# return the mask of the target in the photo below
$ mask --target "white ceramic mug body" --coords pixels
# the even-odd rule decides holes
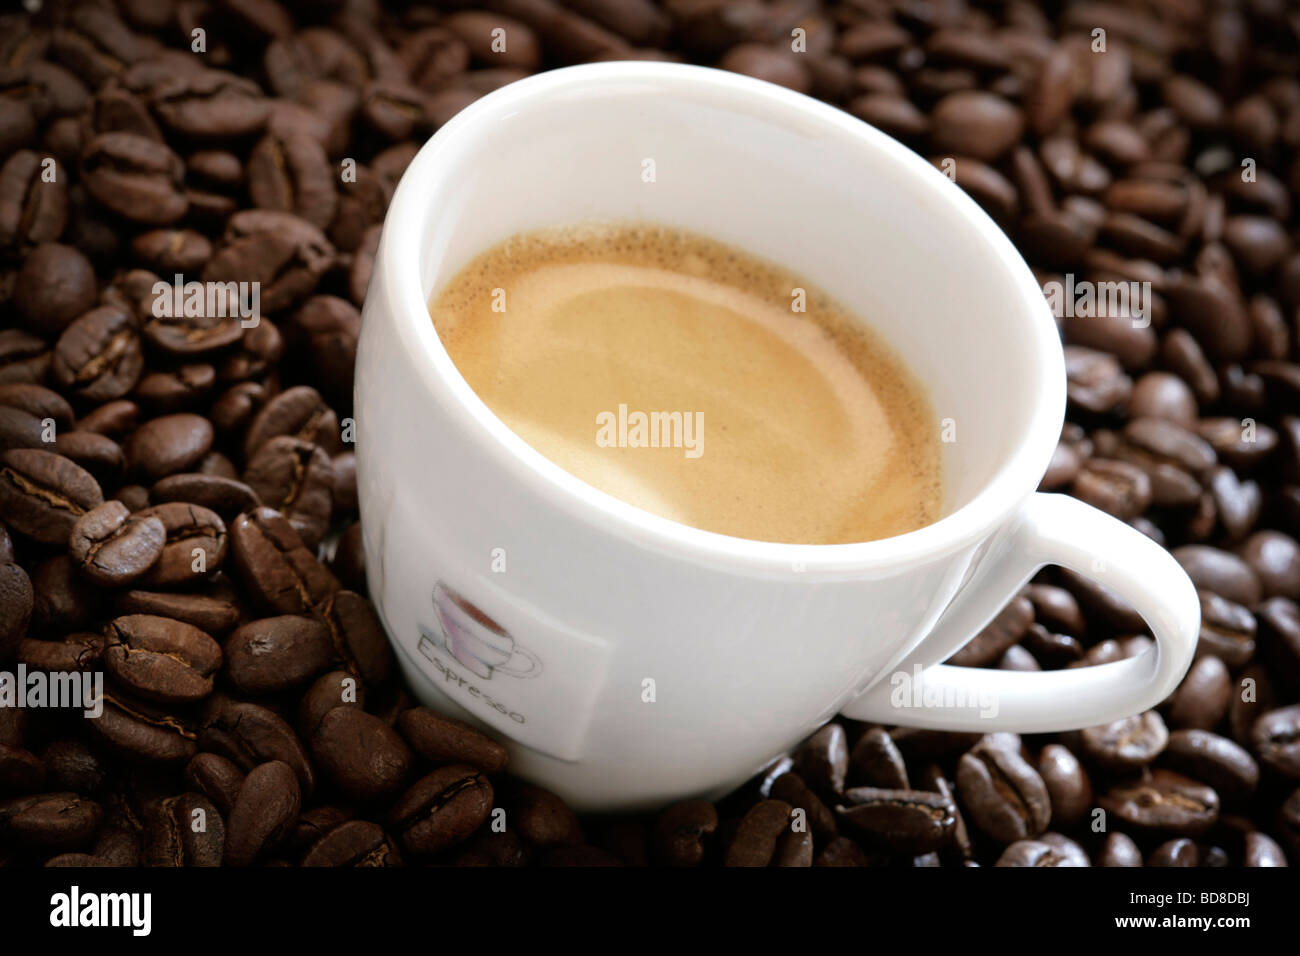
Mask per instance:
[[[880,692],[892,674],[937,664],[968,639],[1036,567],[1057,557],[1039,544],[1063,537],[1097,537],[1098,547],[1129,549],[1114,519],[1033,501],[1063,420],[1065,378],[1058,332],[1033,276],[1000,230],[954,184],[900,144],[842,112],[774,86],[710,69],[651,63],[610,63],[558,70],[510,85],[465,109],[412,160],[391,204],[365,305],[356,390],[358,479],[369,585],[407,677],[425,703],[509,738],[512,770],[555,790],[580,809],[629,809],[731,788],[838,711],[887,720]],[[426,310],[430,295],[478,253],[515,233],[584,220],[654,221],[707,234],[793,269],[868,319],[929,387],[935,411],[956,433],[945,446],[946,517],[914,533],[863,545],[795,546],[740,540],[678,525],[602,494],[547,460],[500,422],[467,386],[440,344]],[[1167,564],[1156,573],[1176,594],[1149,615],[1161,647],[1120,674],[1147,695],[1126,705],[1136,712],[1169,691],[1190,659],[1196,614],[1194,594]],[[1095,687],[1072,708],[1050,700],[1064,685],[1006,685],[1011,717],[986,722],[991,730],[1016,720],[1027,730],[1100,722],[1127,704]],[[953,725],[952,714],[901,712],[896,721]],[[1085,539],[1063,564],[1098,560]],[[437,597],[455,593],[475,614]]]

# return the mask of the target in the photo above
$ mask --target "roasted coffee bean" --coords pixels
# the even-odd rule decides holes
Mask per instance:
[[[1300,607],[1288,598],[1270,598],[1257,609],[1259,655],[1269,666],[1279,682],[1293,689],[1300,689]]]
[[[957,774],[957,785],[964,807],[977,827],[999,842],[1009,843],[1042,833],[1050,822],[1052,806],[1047,788],[1037,771],[1014,750],[987,738],[959,760]]]
[[[1212,654],[1218,657],[1230,668],[1241,668],[1254,657],[1255,649],[1256,619],[1247,608],[1226,600],[1210,591],[1198,591],[1201,609],[1201,626],[1198,644],[1198,653]]]
[[[1131,838],[1121,832],[1112,832],[1107,835],[1097,864],[1104,867],[1143,867],[1143,859],[1140,850]]]
[[[260,500],[283,514],[308,548],[316,548],[327,531],[332,510],[333,469],[329,458],[320,447],[290,436],[280,435],[263,444],[249,462],[242,478]]]
[[[413,756],[403,741],[382,719],[356,708],[336,707],[326,713],[314,730],[310,742],[312,753],[321,769],[336,787],[349,799],[362,804],[397,794],[411,772]]]
[[[1181,775],[1165,770],[1156,770],[1136,781],[1117,784],[1099,799],[1099,806],[1126,827],[1140,833],[1197,836],[1210,828],[1218,818],[1219,798],[1213,789]]]
[[[187,793],[165,799],[156,805],[147,820],[143,863],[148,866],[197,867],[215,867],[221,865],[226,842],[225,825],[220,812],[208,798],[199,794]]]
[[[106,688],[103,698],[103,714],[88,724],[91,732],[113,751],[138,761],[181,764],[193,757],[198,750],[196,729],[184,718],[170,714],[164,709],[132,698],[112,688]]]
[[[772,799],[782,801],[806,814],[807,829],[817,839],[828,839],[834,836],[837,830],[835,818],[831,811],[797,773],[787,772],[776,778],[772,783],[769,794]]]
[[[109,587],[126,585],[144,575],[162,555],[167,532],[163,524],[157,517],[130,514],[126,506],[117,501],[109,501],[86,513],[74,524],[69,542],[69,553],[84,573],[98,583]]]
[[[365,821],[348,821],[331,830],[317,841],[303,858],[301,865],[305,867],[384,867],[401,865],[400,854],[380,825]]]
[[[1281,867],[1288,866],[1287,858],[1279,844],[1266,834],[1258,831],[1253,831],[1246,836],[1242,865],[1249,867]]]
[[[1165,723],[1156,711],[1146,712],[1106,724],[1084,729],[1079,732],[1080,743],[1085,756],[1100,767],[1113,772],[1125,772],[1148,766],[1164,749],[1168,740],[1168,732]]]
[[[88,142],[81,158],[81,178],[88,192],[99,202],[117,214],[136,222],[149,225],[166,225],[180,219],[188,209],[188,201],[182,186],[184,167],[180,158],[163,143],[129,132],[105,132]]]
[[[289,834],[300,814],[302,797],[294,770],[284,762],[274,760],[254,766],[244,779],[229,815],[224,860],[228,866],[249,866],[267,851],[275,848]]]
[[[46,748],[42,756],[49,786],[56,789],[70,790],[85,795],[93,795],[100,791],[109,775],[110,771],[107,761],[79,740],[69,738],[52,741]]]
[[[1051,809],[1051,824],[1060,829],[1068,829],[1082,821],[1091,807],[1093,792],[1091,782],[1085,770],[1072,752],[1060,744],[1047,744],[1040,753],[1037,762],[1037,768],[1050,797]]]
[[[988,665],[999,657],[1011,646],[1019,641],[1033,621],[1033,606],[1027,597],[1019,594],[1009,602],[995,618],[966,645],[950,658],[950,663],[955,665],[979,667]]]
[[[669,806],[656,817],[652,837],[652,850],[657,861],[663,865],[675,867],[698,867],[704,861],[713,835],[718,827],[717,811],[713,804],[702,800],[689,800]]]
[[[1200,852],[1197,846],[1192,840],[1185,838],[1179,838],[1160,845],[1147,859],[1146,865],[1150,867],[1196,867],[1201,865]]]
[[[956,808],[951,800],[942,794],[926,791],[862,787],[847,789],[843,795],[845,803],[836,807],[837,818],[845,829],[871,844],[902,854],[919,854],[941,849],[953,843],[957,823]]]
[[[389,817],[390,826],[407,852],[417,856],[431,855],[465,840],[481,825],[492,809],[493,787],[481,773],[466,765],[452,764],[433,771],[415,783],[394,805]],[[516,810],[516,826],[527,839],[524,821],[528,810]],[[532,840],[537,845],[551,845],[541,841]]]
[[[220,635],[230,630],[238,622],[240,614],[238,606],[230,600],[217,594],[193,594],[173,592],[157,592],[142,590],[127,590],[116,596],[114,604],[116,611],[121,614],[146,614],[162,616],[189,624],[212,635]]]
[[[1254,571],[1259,579],[1265,597],[1283,597],[1300,600],[1300,545],[1290,536],[1275,530],[1263,530],[1252,535],[1238,547],[1237,553]]]
[[[1204,545],[1188,545],[1175,549],[1172,553],[1198,588],[1211,591],[1227,599],[1249,607],[1259,602],[1262,596],[1262,589],[1259,577],[1249,565],[1234,554]]]
[[[1086,853],[1075,843],[1056,834],[1044,834],[1042,839],[1021,840],[1009,845],[995,863],[996,867],[1089,867],[1090,863]],[[1060,838],[1049,842],[1047,837],[1055,837]]]
[[[133,328],[131,319],[125,311],[115,306],[101,306],[82,315],[65,328],[55,345],[51,369],[54,379],[61,386],[80,398],[97,402],[118,399],[130,392],[139,379],[143,365],[143,355],[139,339]]]
[[[64,792],[19,797],[0,802],[0,838],[7,841],[52,852],[75,850],[87,846],[93,838],[102,821],[103,811],[99,804],[75,794]]]
[[[338,582],[304,545],[301,539],[281,514],[263,506],[236,518],[231,527],[231,549],[236,569],[246,587],[269,608],[280,613],[310,613],[324,606],[339,588]]]
[[[1258,784],[1259,770],[1254,760],[1246,750],[1227,738],[1199,729],[1186,729],[1172,732],[1163,760],[1170,766],[1198,780],[1209,784],[1226,801],[1232,801],[1246,796],[1253,792]]]
[[[228,815],[233,807],[245,775],[232,761],[213,753],[198,753],[186,765],[184,775],[186,784],[190,789],[206,796],[219,810],[221,814]]]
[[[261,503],[255,491],[241,481],[215,475],[193,472],[170,475],[153,485],[149,492],[149,499],[155,503],[184,502],[200,506],[214,512],[228,520],[245,511],[258,507]]]
[[[20,641],[24,636],[33,611],[34,597],[31,580],[22,567],[9,561],[2,561],[0,565],[0,663],[7,662],[13,655]]]
[[[224,644],[225,671],[231,682],[239,690],[252,696],[288,689],[305,683],[331,663],[335,656],[328,631],[321,623],[311,618],[294,615],[284,615],[251,622],[233,631]]]
[[[1129,520],[1139,516],[1152,502],[1152,482],[1142,469],[1127,462],[1097,458],[1092,458],[1083,465],[1071,489],[1074,496],[1122,520]]]
[[[96,282],[94,269],[89,260],[73,246],[51,243],[40,244],[25,258],[15,284],[14,303],[23,322],[29,330],[45,338],[54,339],[76,318],[94,307],[96,298]],[[22,343],[14,341],[9,348],[18,352]],[[38,381],[34,378],[18,380]]]
[[[339,449],[339,428],[337,416],[316,390],[305,385],[286,390],[273,398],[262,407],[249,426],[244,444],[245,457],[251,460],[265,443],[278,436],[289,436],[309,444],[317,445],[331,453]]]
[[[196,584],[221,568],[228,547],[226,526],[217,514],[196,504],[173,502],[153,506],[135,513],[136,517],[157,519],[164,526],[165,538],[161,558],[139,582],[146,587],[171,587]]]
[[[387,682],[393,667],[393,653],[373,605],[359,594],[345,590],[338,590],[328,596],[317,609],[318,615],[328,628],[336,653],[350,672],[358,674],[371,687]]]
[[[839,724],[831,723],[822,728],[805,742],[796,754],[795,763],[800,775],[815,791],[830,796],[843,791],[848,765],[848,747],[845,732]]]
[[[1263,764],[1271,770],[1290,780],[1300,780],[1300,704],[1268,711],[1259,717],[1251,733],[1253,749]]]
[[[881,728],[874,727],[867,730],[856,742],[850,755],[847,781],[849,785],[873,787],[882,789],[905,790],[910,788],[907,770],[902,754],[887,732]]]
[[[335,175],[324,150],[317,140],[305,134],[278,135],[273,133],[263,138],[250,152],[247,168],[248,188],[253,204],[260,208],[293,213],[323,230],[333,221],[338,201],[334,183]]]
[[[165,618],[147,615],[129,615],[114,619],[107,627],[104,661],[108,673],[117,682],[138,696],[163,703],[178,704],[201,700],[211,694],[215,672],[221,667],[221,648],[211,637],[193,626]]]
[[[65,546],[78,519],[104,501],[99,485],[91,475],[67,458],[50,452],[36,449],[13,449],[0,454],[0,516],[11,528],[44,544]]]
[[[427,760],[436,763],[459,763],[471,765],[486,773],[497,773],[507,765],[507,751],[502,745],[463,722],[439,714],[425,707],[418,707],[403,711],[397,718],[397,728],[413,749]]]
[[[152,482],[172,474],[189,470],[212,448],[213,430],[211,424],[205,419],[193,414],[173,414],[150,420],[137,429],[128,445],[128,455],[132,469],[142,480]]]
[[[782,801],[769,799],[756,804],[740,822],[726,851],[724,865],[731,867],[765,867],[771,865],[782,865],[782,844],[790,831],[792,807]],[[807,865],[811,864],[811,845],[809,845],[809,860]]]
[[[297,715],[297,727],[301,737],[308,740],[328,712],[337,707],[348,706],[364,709],[366,701],[365,687],[357,678],[346,671],[332,671],[317,678],[300,700]]]
[[[1187,728],[1209,730],[1217,726],[1227,712],[1232,689],[1231,678],[1226,665],[1219,657],[1206,655],[1199,657],[1192,665],[1179,688],[1171,697],[1167,714],[1169,724],[1178,730]]]
[[[301,742],[288,724],[274,712],[258,704],[234,700],[218,694],[211,697],[204,708],[198,740],[202,747],[226,757],[246,771],[265,762],[276,761],[286,763],[295,772],[303,795],[310,795],[315,785],[314,771]]]
[[[105,644],[103,636],[87,633],[71,633],[61,640],[45,640],[25,639],[18,642],[15,658],[30,669],[51,672],[88,672],[99,668]]]

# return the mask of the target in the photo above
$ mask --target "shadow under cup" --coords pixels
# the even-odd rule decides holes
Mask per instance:
[[[917,170],[910,150],[845,113],[837,124],[806,111],[806,99],[772,85],[763,98],[755,98],[752,81],[734,88],[718,70],[673,67],[674,83],[638,82],[611,72],[608,84],[588,74],[569,85],[456,131],[455,146],[440,163],[420,241],[403,255],[419,278],[423,303],[477,254],[519,232],[596,220],[640,220],[678,227],[723,241],[784,266],[824,290],[881,333],[926,387],[938,422],[951,419],[944,448],[945,516],[969,503],[1025,443],[1036,419],[1063,416],[1062,366],[1044,367],[1041,336],[1056,335],[1045,303],[1014,248],[957,185],[936,169]],[[680,79],[702,73],[698,85]],[[1038,298],[1039,316],[1026,306]]]

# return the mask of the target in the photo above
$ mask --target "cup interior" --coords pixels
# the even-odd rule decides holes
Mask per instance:
[[[394,200],[384,239],[389,266],[420,329],[415,336],[439,374],[460,380],[423,309],[434,292],[478,253],[518,232],[595,220],[646,220],[703,233],[790,268],[843,303],[882,335],[928,388],[937,419],[950,421],[945,445],[945,517],[929,529],[951,521],[978,500],[1008,508],[1035,487],[1049,459],[1064,411],[1064,372],[1058,333],[1041,291],[1023,260],[997,226],[952,180],[904,146],[846,113],[770,84],[704,68],[652,63],[607,63],[558,70],[510,85],[464,110],[413,161]]]

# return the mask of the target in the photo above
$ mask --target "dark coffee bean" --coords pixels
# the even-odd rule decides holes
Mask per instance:
[[[1179,687],[1170,699],[1167,714],[1169,724],[1174,728],[1210,730],[1217,726],[1227,712],[1232,689],[1231,678],[1226,664],[1217,656],[1205,655],[1196,659]]]
[[[1248,606],[1258,603],[1263,595],[1258,575],[1246,562],[1231,553],[1203,545],[1187,545],[1173,550],[1173,555],[1198,588],[1214,592],[1229,600]]]
[[[306,683],[333,661],[334,653],[328,630],[318,621],[303,616],[287,615],[250,622],[233,631],[224,644],[225,671],[232,684],[246,694],[255,695],[288,689]]]
[[[189,624],[212,635],[224,634],[238,623],[240,612],[238,607],[232,600],[218,595],[128,590],[116,596],[114,607],[119,614],[146,614],[162,616]]]
[[[114,619],[106,630],[105,666],[111,676],[120,684],[136,695],[159,702],[178,704],[201,700],[212,692],[214,673],[220,668],[222,658],[220,646],[205,633],[190,625],[160,617],[145,615],[129,615]]]
[[[317,613],[329,630],[336,653],[349,671],[358,674],[370,687],[385,683],[393,668],[393,654],[382,625],[372,604],[359,594],[345,590],[338,590],[324,599],[324,603],[317,608]]]
[[[371,802],[397,793],[406,781],[412,769],[412,754],[400,737],[381,719],[356,708],[336,707],[325,714],[315,729],[310,742],[312,753],[321,769],[347,798],[360,803]]]
[[[1123,407],[1129,402],[1133,384],[1116,358],[1108,353],[1077,345],[1067,345],[1066,349],[1067,393],[1069,401],[1088,412],[1103,414]]]
[[[1198,592],[1201,608],[1201,626],[1197,652],[1218,656],[1229,668],[1241,668],[1254,657],[1256,625],[1255,617],[1245,607],[1226,600],[1211,592],[1202,590]]]
[[[406,852],[419,856],[431,855],[465,840],[485,821],[492,808],[493,790],[487,779],[472,767],[454,764],[435,770],[415,783],[393,806],[389,819],[391,826]],[[515,825],[526,838],[523,824],[524,812],[516,810]]]
[[[293,769],[303,794],[310,795],[314,787],[314,771],[301,742],[287,723],[271,710],[253,703],[238,701],[215,694],[205,706],[198,738],[202,747],[226,757],[246,771],[268,761],[281,761]]]
[[[1257,424],[1251,431],[1244,428],[1241,421],[1233,418],[1206,418],[1199,423],[1197,430],[1214,448],[1219,459],[1239,471],[1250,471],[1273,454],[1279,443],[1278,433],[1265,424]]]
[[[840,793],[843,789],[848,766],[848,749],[846,736],[840,724],[832,723],[824,726],[803,744],[796,755],[795,764],[801,776],[815,791],[829,796]]]
[[[51,450],[68,459],[90,473],[102,487],[114,487],[119,484],[126,469],[126,457],[121,447],[107,437],[91,432],[74,430],[61,433]]]
[[[166,289],[156,297],[152,292],[141,302],[141,310],[147,309],[148,315],[142,330],[145,340],[161,352],[174,357],[207,357],[240,342],[246,331],[244,325],[246,311],[252,308],[251,299],[241,299],[236,287],[226,286],[214,289],[197,310],[178,313],[174,308],[163,308],[172,292]],[[205,377],[192,371],[186,378],[192,381]],[[193,369],[204,369],[201,364]],[[260,317],[253,316],[246,321]]]
[[[161,763],[185,763],[198,751],[196,731],[186,719],[170,714],[158,707],[130,698],[116,689],[105,689],[103,698],[104,706],[102,716],[88,722],[91,733],[112,750],[133,760]]]
[[[1123,520],[1129,520],[1140,515],[1152,502],[1152,484],[1146,473],[1136,466],[1122,461],[1093,458],[1084,464],[1071,489],[1072,494],[1084,501]]]
[[[414,750],[426,759],[436,763],[461,763],[473,766],[486,773],[497,773],[507,764],[507,751],[501,744],[464,723],[424,707],[416,707],[402,712],[397,719],[397,728]]]
[[[19,565],[7,561],[0,563],[0,664],[9,661],[15,652],[19,642],[24,636],[33,611],[34,601],[33,589],[29,576]]]
[[[454,866],[483,867],[523,867],[533,863],[533,851],[511,830],[498,833],[488,830],[481,830],[463,844],[454,861]]]
[[[129,132],[105,132],[87,143],[81,159],[81,178],[88,192],[99,202],[115,213],[135,222],[151,225],[167,225],[179,219],[187,212],[188,201],[182,186],[184,167],[180,158],[163,143]]]
[[[1009,843],[1042,833],[1050,823],[1051,805],[1049,793],[1038,772],[1016,752],[987,739],[960,758],[957,773],[957,785],[963,804],[976,826],[1000,842]]]
[[[335,251],[322,232],[304,220],[290,214],[266,210],[243,210],[232,215],[227,222],[225,239],[204,268],[202,274],[203,282],[259,282],[261,311],[265,314],[278,312],[313,293],[321,278],[334,262]]]
[[[231,527],[231,547],[236,569],[247,588],[269,608],[280,613],[309,613],[324,606],[339,587],[338,581],[304,546],[300,537],[280,514],[268,508],[260,508],[237,517]]]
[[[49,786],[56,789],[69,790],[85,795],[92,795],[100,791],[109,775],[110,769],[107,761],[81,741],[69,738],[52,741],[46,748],[42,757]]]
[[[54,243],[44,243],[36,247],[24,260],[16,282],[14,303],[26,327],[39,336],[54,339],[77,317],[95,307],[96,283],[93,266],[81,252],[71,246]],[[20,343],[16,342],[10,347],[16,349]]]
[[[1280,596],[1292,599],[1300,599],[1300,545],[1290,536],[1274,530],[1264,530],[1254,534],[1238,547],[1237,553],[1252,569],[1258,577],[1265,597],[1275,597]]]
[[[153,230],[137,235],[131,242],[132,253],[150,268],[167,275],[198,272],[211,256],[212,246],[207,237],[195,230],[183,228],[166,228]]]
[[[346,706],[364,709],[366,698],[365,686],[354,676],[342,670],[323,674],[313,682],[309,690],[300,698],[297,716],[297,727],[301,738],[309,740],[327,713],[337,707]]]
[[[227,141],[259,131],[266,122],[269,105],[255,82],[222,71],[209,69],[170,74],[152,89],[152,107],[159,118],[170,130],[196,140]]]
[[[724,865],[731,867],[762,867],[781,864],[780,860],[783,841],[791,824],[791,806],[782,801],[769,799],[756,804],[741,821],[726,851]]]
[[[249,866],[267,851],[273,849],[288,835],[299,816],[302,798],[297,777],[290,766],[280,761],[269,761],[252,768],[244,780],[229,815],[224,861],[228,866]]]
[[[1012,645],[1019,641],[1033,620],[1033,608],[1028,598],[1019,594],[1009,602],[998,615],[965,646],[950,658],[950,663],[961,666],[985,666],[993,662]]]
[[[995,863],[996,867],[1089,867],[1090,863],[1086,854],[1079,846],[1072,841],[1062,838],[1058,841],[1048,842],[1044,839],[1021,840],[1009,845]],[[1045,834],[1044,837],[1060,835]]]
[[[1246,750],[1227,738],[1199,729],[1185,729],[1171,733],[1164,758],[1171,767],[1211,786],[1227,802],[1247,796],[1255,790],[1259,777],[1259,770],[1254,760]]]
[[[130,514],[126,506],[117,501],[109,501],[86,513],[74,524],[69,541],[69,554],[87,576],[101,585],[111,587],[127,585],[144,575],[161,558],[167,532],[161,520],[151,516]]]
[[[51,793],[41,795],[23,796],[0,802],[0,840],[53,852],[74,850],[88,846],[102,822],[103,812],[99,804],[73,793]]]
[[[863,786],[897,790],[905,790],[910,788],[907,770],[903,757],[886,730],[874,727],[867,730],[854,745],[850,757],[847,781],[851,786]]]
[[[220,569],[227,551],[227,534],[225,525],[217,514],[198,505],[181,502],[173,502],[153,506],[135,513],[137,517],[154,517],[162,523],[166,535],[161,558],[139,582],[146,587],[170,587],[195,584]]]
[[[251,460],[265,443],[278,436],[290,436],[305,443],[317,445],[331,453],[339,450],[339,428],[337,416],[316,390],[307,386],[299,386],[280,393],[263,406],[250,425],[244,444],[245,457]]]
[[[1261,831],[1253,831],[1246,836],[1242,866],[1251,867],[1284,867],[1289,865],[1282,849],[1271,837]]]
[[[223,815],[228,815],[233,807],[245,775],[232,761],[213,753],[199,753],[194,756],[185,767],[184,775],[186,784],[190,789],[206,796],[219,810]]]
[[[1080,637],[1086,633],[1086,623],[1077,601],[1070,592],[1062,588],[1044,584],[1032,584],[1026,590],[1026,595],[1032,604],[1035,618],[1052,631]]]
[[[718,827],[717,813],[713,804],[702,800],[690,800],[671,805],[663,810],[656,818],[652,838],[652,850],[657,861],[663,865],[675,867],[697,867],[704,861],[713,835]]]
[[[18,642],[15,658],[29,669],[51,672],[89,672],[99,668],[105,644],[103,636],[79,632],[70,634],[61,640],[45,640],[25,639]]]
[[[132,470],[145,481],[152,482],[172,474],[189,470],[212,448],[213,430],[211,424],[205,419],[193,414],[175,414],[153,419],[141,425],[133,435],[127,447]]]
[[[845,829],[870,843],[897,853],[914,854],[930,852],[951,845],[955,835],[956,821],[956,807],[949,798],[939,793],[915,790],[900,790],[863,787],[847,789],[843,795],[845,803],[836,807],[837,817]]]
[[[814,866],[821,867],[825,866],[836,867],[864,867],[872,865],[872,860],[857,844],[845,837],[837,837],[826,844],[815,859]]]
[[[0,744],[0,793],[15,794],[38,792],[46,787],[46,774],[45,767],[41,759],[25,750]]]
[[[162,800],[154,807],[146,822],[146,838],[143,863],[148,866],[197,867],[216,867],[221,865],[226,841],[225,824],[217,807],[207,798],[199,794],[188,793]]]
[[[384,867],[401,865],[401,858],[396,848],[380,826],[367,821],[348,821],[333,829],[314,844],[304,857],[301,865],[305,867]]]
[[[945,96],[935,106],[932,113],[931,149],[939,153],[968,155],[985,162],[995,160],[1017,143],[1024,129],[1024,117],[1019,109],[997,96],[977,91],[959,91]]]
[[[367,590],[364,549],[360,521],[349,525],[338,538],[334,556],[329,567],[346,588],[365,594]]]
[[[1129,405],[1129,414],[1135,417],[1157,418],[1172,422],[1186,429],[1194,428],[1198,417],[1197,399],[1191,389],[1181,378],[1166,372],[1149,372],[1138,379],[1134,386]]]
[[[299,534],[308,548],[316,548],[328,528],[332,507],[333,472],[329,457],[317,446],[287,435],[280,435],[266,442],[253,456],[243,474],[244,481],[267,505],[280,511]]]
[[[1146,712],[1106,724],[1084,729],[1079,732],[1080,743],[1086,757],[1104,769],[1115,772],[1124,772],[1146,767],[1164,750],[1168,740],[1168,732],[1164,722],[1156,711]]]
[[[1210,828],[1218,818],[1219,798],[1213,789],[1171,771],[1157,770],[1136,781],[1117,784],[1099,799],[1100,807],[1127,828],[1145,834],[1169,834],[1185,836],[1197,836]]]
[[[1197,846],[1192,840],[1185,838],[1178,838],[1160,845],[1147,859],[1146,865],[1150,867],[1196,867],[1200,865],[1200,853]]]
[[[1091,782],[1085,770],[1071,751],[1059,744],[1047,744],[1040,753],[1037,762],[1037,769],[1049,794],[1052,811],[1051,824],[1061,829],[1067,829],[1081,822],[1091,807],[1093,792]]]
[[[87,312],[68,325],[59,338],[54,350],[51,371],[59,386],[82,398],[97,402],[118,399],[130,392],[139,379],[143,365],[143,356],[140,343],[127,312],[114,306],[103,306]]]
[[[249,194],[255,207],[293,213],[322,229],[328,227],[333,219],[338,200],[335,184],[335,175],[324,150],[317,140],[304,134],[282,136],[272,133],[261,140],[250,152],[247,169]]]
[[[242,482],[235,479],[194,472],[169,475],[153,485],[149,492],[150,500],[156,503],[185,502],[201,506],[216,513],[228,520],[261,504],[255,491]]]
[[[38,449],[13,449],[0,454],[0,516],[11,528],[44,544],[66,546],[74,524],[83,515],[103,502],[100,486],[91,475],[67,458]]]
[[[830,810],[797,773],[787,772],[776,778],[772,783],[769,794],[772,799],[788,803],[796,812],[801,811],[804,815],[804,828],[818,839],[829,839],[835,835],[837,829],[834,816]]]
[[[1268,711],[1258,718],[1251,733],[1252,747],[1262,763],[1271,770],[1290,780],[1300,780],[1300,704]]]
[[[1208,477],[1207,488],[1212,496],[1219,521],[1229,540],[1239,540],[1247,535],[1257,522],[1261,510],[1262,498],[1259,486],[1254,480],[1242,481],[1231,468],[1221,466],[1212,469]]]
[[[10,155],[0,168],[0,248],[24,249],[40,243],[57,241],[63,233],[67,221],[68,199],[65,172],[57,163],[47,169],[53,181],[45,181],[46,171],[42,156],[32,150],[21,150]]]

